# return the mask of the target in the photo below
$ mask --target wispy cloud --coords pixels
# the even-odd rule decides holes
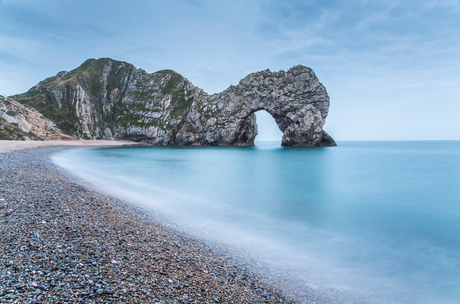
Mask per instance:
[[[364,53],[386,50],[391,45],[398,44],[400,50],[404,51],[404,45],[409,44],[407,49],[412,49],[413,44],[423,44],[429,41],[436,41],[448,38],[456,35],[460,37],[460,18],[458,2],[450,1],[357,1],[264,1],[263,10],[268,16],[260,26],[259,30],[264,36],[273,40],[283,41],[288,45],[298,44],[300,50],[310,52],[314,55],[321,53],[322,48],[314,44],[326,44],[336,49]],[[299,37],[305,41],[303,45],[298,41]]]
[[[331,95],[331,118],[326,127],[331,132],[347,138],[364,138],[355,124],[375,121],[386,122],[381,105],[390,102],[398,103],[400,116],[410,115],[416,102],[426,110],[442,96],[442,105],[452,105],[459,100],[458,85],[460,77],[460,0],[390,0],[386,1],[368,0],[292,0],[288,1],[268,0],[187,0],[153,1],[84,0],[74,1],[50,0],[0,0],[0,89],[9,94],[23,92],[44,78],[56,74],[59,70],[75,68],[88,58],[110,57],[130,62],[150,72],[166,68],[174,69],[210,93],[219,92],[251,72],[268,68],[273,70],[286,69],[296,64],[311,65]],[[404,136],[391,131],[383,130],[379,137]],[[413,123],[422,127],[425,121],[414,119]],[[442,126],[445,120],[438,119],[436,125]],[[459,111],[454,106],[448,115]]]

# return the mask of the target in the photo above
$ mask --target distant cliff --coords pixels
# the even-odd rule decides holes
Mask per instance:
[[[13,97],[21,103],[35,108],[48,118],[54,121],[59,129],[75,138],[98,139],[114,139],[140,141],[154,145],[225,145],[244,146],[253,145],[257,130],[255,111],[265,110],[272,115],[283,134],[282,146],[328,146],[335,145],[334,141],[323,129],[329,106],[329,98],[325,89],[310,68],[302,66],[296,66],[287,71],[272,72],[267,70],[251,74],[219,94],[209,95],[176,72],[169,70],[165,70],[150,74],[127,63],[105,58],[88,60],[71,72],[64,71],[39,83],[27,92]]]

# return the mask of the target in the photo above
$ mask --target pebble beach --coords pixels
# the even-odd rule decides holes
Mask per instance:
[[[70,147],[55,146],[20,150],[22,148],[8,149],[4,145],[0,154],[0,302],[23,303],[294,303],[271,285],[266,284],[263,279],[230,256],[220,253],[204,242],[179,232],[155,220],[151,215],[123,201],[97,192],[74,180],[50,161],[49,155]]]

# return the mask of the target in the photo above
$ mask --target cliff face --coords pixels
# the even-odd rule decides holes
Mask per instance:
[[[96,60],[90,59],[71,72],[62,72],[41,82],[24,94],[14,96],[19,102],[35,107],[46,116],[55,121],[58,127],[66,133],[77,138],[99,139],[98,138],[142,141],[148,144],[159,145],[253,145],[257,130],[255,111],[265,110],[273,116],[283,134],[282,146],[326,146],[335,145],[334,141],[322,130],[329,107],[329,98],[324,87],[318,80],[311,69],[303,66],[295,66],[288,71],[272,72],[268,70],[249,75],[237,84],[218,94],[208,95],[179,74],[169,69],[150,74],[127,63],[104,58]]]
[[[71,137],[64,134],[56,127],[54,122],[45,117],[37,111],[21,104],[13,99],[2,96],[0,96],[0,140],[29,140],[52,139],[71,139]]]

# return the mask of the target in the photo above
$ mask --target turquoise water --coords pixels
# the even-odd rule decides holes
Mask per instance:
[[[259,143],[254,147],[148,147],[75,149],[55,155],[53,159],[57,164],[109,192],[175,219],[178,225],[205,236],[222,241],[257,259],[271,271],[297,283],[292,286],[300,296],[304,293],[318,303],[332,302],[331,297],[357,302],[361,299],[371,302],[408,303],[460,303],[460,141],[416,141],[352,142],[344,141],[338,147],[318,148],[283,148],[274,143]]]

